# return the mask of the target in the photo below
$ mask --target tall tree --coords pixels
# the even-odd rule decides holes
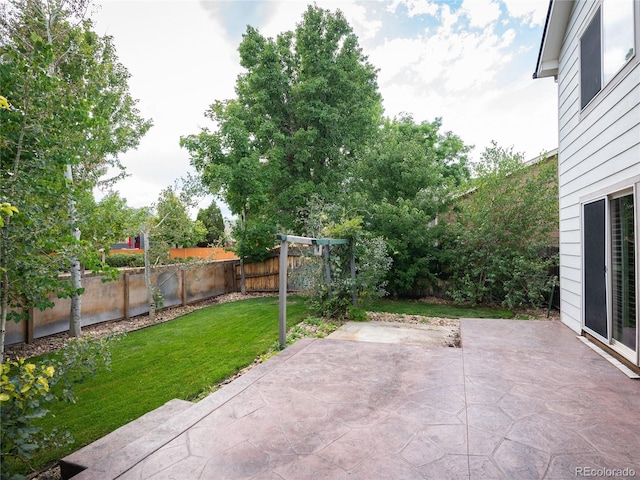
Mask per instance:
[[[214,245],[222,245],[225,238],[225,225],[221,210],[214,199],[208,207],[199,210],[196,219],[200,221],[206,229],[207,232],[204,240],[197,244],[198,246],[207,247]]]
[[[189,216],[188,207],[173,190],[173,188],[166,188],[160,194],[156,207],[156,214],[154,220],[157,226],[154,231],[154,237],[156,244],[160,242],[170,248],[183,247],[192,247],[202,240],[205,231],[204,226],[201,221],[194,221]]]
[[[241,261],[241,291],[245,294],[244,262],[248,259],[260,260],[260,253],[272,247],[275,241],[274,234],[264,237],[264,230],[275,233],[275,228],[266,217],[269,184],[268,177],[269,173],[266,162],[260,160],[260,153],[252,139],[252,135],[241,119],[243,108],[238,100],[229,100],[224,102],[216,101],[207,112],[207,116],[219,125],[219,130],[212,134],[207,128],[198,134],[182,138],[180,144],[189,150],[192,163],[201,174],[203,184],[207,185],[211,192],[222,197],[229,206],[232,212],[240,217],[233,232],[236,242],[234,248]]]
[[[365,228],[374,234],[385,238],[393,263],[388,275],[388,290],[396,295],[408,293],[422,281],[431,282],[436,280],[439,269],[439,250],[437,246],[439,229],[436,225],[436,218],[443,212],[452,190],[469,178],[466,155],[469,149],[459,137],[450,132],[440,132],[441,121],[415,123],[412,117],[406,115],[395,119],[387,119],[375,139],[360,158],[354,184],[357,195],[353,195],[354,203],[367,219]]]
[[[240,215],[242,223],[267,223],[291,231],[301,231],[304,222],[297,215],[313,195],[336,202],[345,196],[346,181],[351,175],[356,153],[375,132],[380,121],[382,110],[375,69],[363,54],[356,36],[340,11],[332,12],[310,5],[295,30],[283,33],[274,38],[265,38],[254,27],[248,27],[239,49],[241,64],[245,71],[236,80],[237,99],[215,102],[206,115],[220,127],[214,132],[206,130],[182,139],[183,144],[191,153],[192,162],[215,193],[221,193],[234,213]],[[243,175],[250,177],[249,183],[244,182]]]
[[[11,272],[4,288],[8,289],[8,305],[15,316],[24,317],[28,306],[47,307],[47,294],[54,290],[69,295],[73,298],[70,325],[71,334],[80,334],[80,283],[79,260],[85,243],[81,242],[79,225],[83,212],[78,210],[78,202],[98,183],[108,167],[123,169],[117,158],[118,154],[136,145],[151,123],[141,118],[128,91],[128,72],[118,61],[111,37],[100,37],[93,32],[91,21],[84,17],[89,3],[84,0],[11,0],[2,5],[0,17],[0,79],[6,96],[16,107],[3,119],[2,180],[2,196],[13,203],[25,214],[18,217],[3,231],[2,255],[12,253],[8,267]],[[66,285],[57,281],[57,274],[63,264],[71,271],[72,282]]]

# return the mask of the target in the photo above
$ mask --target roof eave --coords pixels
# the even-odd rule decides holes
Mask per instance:
[[[533,78],[541,78],[553,76],[557,77],[558,73],[560,53],[565,35],[574,1],[564,0],[550,0],[537,62]]]

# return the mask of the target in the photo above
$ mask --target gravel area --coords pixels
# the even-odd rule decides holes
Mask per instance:
[[[374,312],[368,311],[369,320],[373,321],[388,322],[394,322],[414,324],[428,324],[442,326],[459,326],[459,319],[452,319],[404,314],[398,314],[379,312]]]

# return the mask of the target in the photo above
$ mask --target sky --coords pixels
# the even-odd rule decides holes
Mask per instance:
[[[417,123],[442,118],[442,131],[451,131],[473,148],[470,159],[478,158],[493,139],[502,147],[511,147],[528,159],[557,147],[557,86],[551,78],[532,80],[549,2],[544,0],[395,0],[335,1],[315,0],[318,6],[333,11],[340,9],[358,37],[363,52],[378,70],[378,84],[386,117],[410,114]],[[236,78],[242,71],[237,50],[247,25],[257,28],[263,36],[275,38],[279,33],[295,29],[310,2],[303,0],[202,0],[103,0],[92,16],[97,34],[112,36],[121,62],[130,72],[129,87],[142,116],[153,120],[154,126],[142,139],[138,148],[119,156],[130,176],[115,186],[131,207],[151,206],[161,191],[187,172],[193,172],[187,151],[179,146],[179,137],[196,133],[209,124],[203,113],[214,101],[233,98]],[[232,216],[227,207],[220,203],[224,218]],[[211,197],[202,200],[200,207],[205,208],[211,201]]]

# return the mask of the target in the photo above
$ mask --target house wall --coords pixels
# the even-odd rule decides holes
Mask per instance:
[[[614,193],[626,187],[635,186],[636,212],[640,211],[638,198],[640,194],[640,55],[638,47],[640,34],[640,2],[636,2],[636,55],[596,96],[584,110],[580,110],[580,37],[600,4],[597,0],[575,2],[561,51],[558,76],[559,134],[560,251],[561,303],[562,321],[576,332],[581,332],[583,303],[582,284],[583,262],[582,258],[581,205],[586,201]],[[636,241],[638,236],[636,225]]]

